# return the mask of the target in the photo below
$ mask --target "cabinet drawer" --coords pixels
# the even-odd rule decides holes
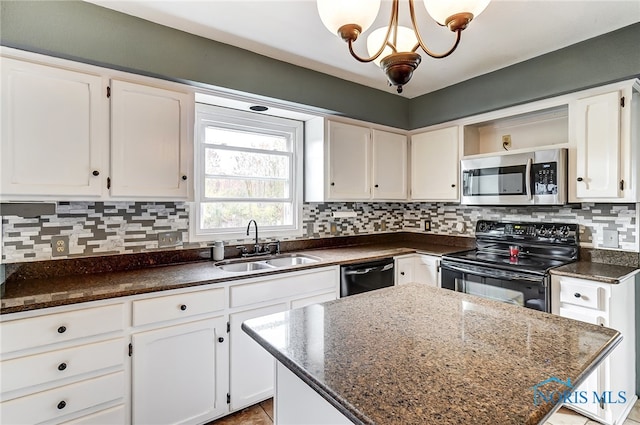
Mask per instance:
[[[291,309],[301,308],[310,305],[335,300],[337,299],[337,295],[335,291],[327,293],[316,295],[308,297],[298,299],[291,301]]]
[[[63,425],[89,425],[126,424],[126,417],[124,405],[119,406],[105,410],[67,422],[64,422]]]
[[[1,389],[3,394],[12,391],[92,372],[112,367],[122,366],[124,362],[125,350],[125,343],[123,338],[119,338],[108,341],[80,346],[62,350],[58,350],[36,355],[22,357],[1,362],[0,367],[2,371]]]
[[[231,307],[235,307],[284,298],[295,298],[304,294],[322,290],[335,290],[337,293],[337,274],[333,269],[293,275],[283,274],[278,277],[263,281],[252,283],[235,285],[230,288],[230,301]]]
[[[139,326],[159,322],[189,317],[221,310],[225,308],[224,288],[218,288],[210,290],[184,293],[141,300],[133,301],[133,326]]]
[[[576,279],[564,278],[559,280],[560,288],[560,302],[594,309],[599,309],[602,304],[601,294],[601,290],[596,284],[589,284]]]
[[[0,403],[1,417],[1,422],[7,424],[33,424],[51,420],[95,406],[112,401],[123,398],[124,394],[124,372],[119,372],[65,386]]]
[[[24,349],[33,348],[50,344],[123,330],[123,304],[84,309],[61,313],[45,315],[20,320],[1,322],[0,327],[2,338],[1,350],[3,354]]]

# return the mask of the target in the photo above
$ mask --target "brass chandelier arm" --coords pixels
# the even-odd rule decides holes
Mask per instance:
[[[393,0],[391,17],[390,18],[385,37],[382,44],[378,50],[375,54],[368,58],[364,58],[360,56],[354,51],[353,44],[356,39],[352,38],[346,39],[348,46],[349,51],[353,58],[361,62],[366,63],[371,62],[377,59],[382,53],[388,45],[396,52],[396,49],[394,45],[390,45],[388,42],[389,37],[394,29],[395,27],[397,30],[397,25],[399,10],[399,0]]]
[[[415,15],[414,2],[413,0],[409,0],[410,16],[412,23],[414,32],[418,41],[416,46],[413,51],[417,50],[417,46],[421,47],[424,52],[431,57],[439,59],[440,58],[444,58],[448,56],[456,50],[461,39],[461,33],[464,28],[456,29],[456,38],[454,43],[452,47],[447,51],[443,53],[439,54],[435,53],[428,49],[426,45],[423,41],[418,28],[416,19]]]

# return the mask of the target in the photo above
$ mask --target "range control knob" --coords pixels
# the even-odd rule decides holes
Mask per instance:
[[[570,230],[568,226],[562,226],[559,231],[562,236],[568,236],[570,232]]]
[[[488,232],[486,231],[490,230],[490,226],[489,223],[485,222],[479,222],[478,224],[477,231],[481,233]]]

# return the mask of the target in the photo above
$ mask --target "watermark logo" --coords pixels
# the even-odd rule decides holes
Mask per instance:
[[[531,387],[534,393],[533,398],[534,405],[539,405],[543,403],[551,403],[555,404],[559,402],[567,404],[583,404],[596,403],[602,406],[605,404],[623,404],[627,402],[626,391],[620,391],[616,392],[610,391],[596,392],[598,391],[575,390],[569,378],[565,381],[553,376]],[[546,389],[552,382],[560,385],[554,385],[555,389],[550,390]]]

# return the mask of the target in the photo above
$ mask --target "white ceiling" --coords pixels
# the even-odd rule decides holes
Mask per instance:
[[[119,0],[86,0],[95,4],[291,63],[388,92],[396,92],[387,83],[382,70],[372,63],[359,63],[349,55],[346,43],[326,30],[319,18],[314,0]],[[401,96],[411,98],[520,62],[640,21],[640,0],[493,0],[486,9],[462,34],[462,40],[456,52],[447,58],[435,60],[422,53],[423,60]],[[453,41],[454,34],[432,21],[420,0],[416,0],[416,11],[420,30],[427,45],[433,51],[445,51]],[[384,1],[375,24],[364,35],[388,23],[390,12],[390,1]],[[410,26],[407,1],[402,0],[400,7],[400,25]],[[366,56],[366,37],[361,36],[355,46],[357,51]]]

